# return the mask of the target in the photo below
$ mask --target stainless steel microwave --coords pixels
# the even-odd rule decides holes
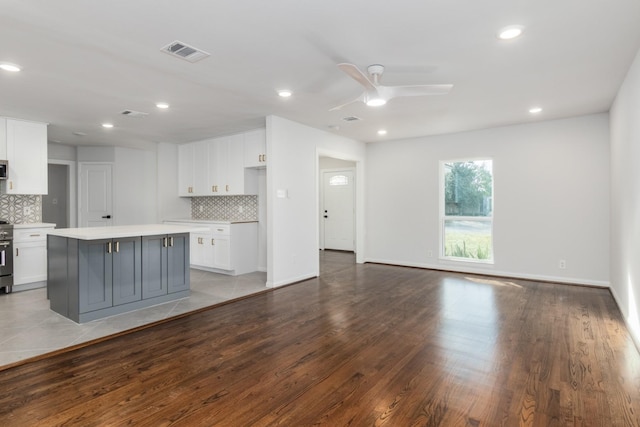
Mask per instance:
[[[8,162],[5,160],[0,160],[0,180],[4,180],[8,179]]]

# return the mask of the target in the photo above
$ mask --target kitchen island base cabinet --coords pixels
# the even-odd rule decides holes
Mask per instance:
[[[186,297],[189,293],[189,256],[188,233],[159,236],[127,237],[114,239],[85,240],[56,236],[48,236],[48,287],[51,309],[56,312],[78,323],[85,322]]]
[[[143,263],[143,274],[142,293],[144,298],[151,298],[183,291],[188,291],[190,286],[189,253],[189,234],[149,236],[142,237]]]

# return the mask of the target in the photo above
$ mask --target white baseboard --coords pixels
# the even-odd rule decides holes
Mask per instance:
[[[314,273],[310,273],[312,274],[308,274],[296,277],[283,280],[276,282],[267,282],[265,286],[273,288],[287,285],[295,283],[314,278],[318,277],[318,275]]]
[[[490,265],[484,266],[480,263],[477,267],[471,266],[468,263],[462,266],[448,264],[444,265],[440,264],[416,263],[382,259],[370,258],[366,258],[365,262],[385,264],[430,269],[444,271],[450,271],[462,273],[475,274],[530,280],[535,280],[560,283],[610,288],[610,283],[607,281],[597,281],[581,278],[571,278],[556,276],[552,276],[501,271],[493,269]]]

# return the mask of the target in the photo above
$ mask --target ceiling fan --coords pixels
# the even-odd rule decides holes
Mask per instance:
[[[379,106],[383,105],[392,98],[400,97],[415,96],[436,95],[447,94],[453,86],[452,84],[415,85],[407,86],[385,86],[379,83],[385,68],[385,66],[378,64],[374,64],[367,67],[367,71],[368,75],[361,71],[357,66],[347,63],[339,63],[338,68],[362,85],[365,90],[358,98],[330,109],[329,111],[338,110],[354,102],[363,102],[369,106]]]

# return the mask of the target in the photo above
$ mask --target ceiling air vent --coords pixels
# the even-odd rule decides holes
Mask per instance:
[[[348,122],[358,121],[361,120],[359,117],[353,116],[346,116],[348,117],[343,117],[342,120]]]
[[[141,118],[146,116],[150,113],[141,112],[132,110],[125,110],[120,113],[120,114],[128,117],[137,118]]]
[[[210,54],[204,51],[188,45],[179,41],[175,41],[164,47],[161,50],[161,51],[185,60],[192,63],[196,62],[210,56]]]

